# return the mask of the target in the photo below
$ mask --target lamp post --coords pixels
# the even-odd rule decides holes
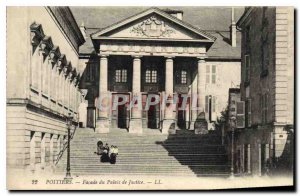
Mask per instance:
[[[234,134],[236,123],[236,119],[234,116],[230,118],[231,135],[231,173],[230,178],[234,178]]]
[[[70,130],[72,125],[72,121],[73,117],[72,118],[71,114],[70,112],[67,118],[67,127],[68,131],[67,144],[67,162],[66,175],[65,179],[72,179],[70,171],[70,138],[71,140],[70,135]]]

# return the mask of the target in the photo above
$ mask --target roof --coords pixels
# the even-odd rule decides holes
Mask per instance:
[[[232,47],[230,43],[230,32],[228,31],[210,31],[212,32],[208,32],[215,37],[216,37],[216,39],[214,43],[208,51],[207,54],[208,58],[212,58],[216,59],[220,58],[221,59],[227,58],[228,59],[240,59],[241,57],[241,32],[237,31],[236,37],[237,41],[236,43],[236,47]]]
[[[230,18],[229,18],[226,25],[225,24],[226,28],[225,30],[210,30],[204,31],[212,37],[216,39],[214,43],[209,49],[207,54],[208,58],[221,59],[240,59],[241,55],[241,33],[237,31],[237,46],[233,48],[230,44],[230,37],[229,26],[231,23]],[[90,35],[101,31],[107,28],[96,28],[96,26],[92,27],[92,28],[87,26],[86,29],[86,35],[87,37],[86,42],[84,45],[80,47],[80,51],[78,51],[82,54],[86,54],[94,52],[94,47],[90,38]],[[189,24],[197,27],[208,25],[207,27],[209,28],[209,21],[205,21],[205,23],[198,21],[199,23],[198,24],[195,20],[193,23]],[[123,19],[123,20],[119,18],[115,20],[115,24],[116,24],[125,20],[128,19],[128,16]],[[220,10],[229,9],[227,8],[215,8],[214,12],[219,12]],[[117,12],[127,12],[127,10],[123,8],[123,9],[119,8]],[[185,14],[185,17],[182,19],[185,20],[188,14]],[[215,20],[215,18],[214,17],[208,16],[208,18],[211,18]],[[112,27],[112,24],[109,24],[108,27]],[[134,15],[138,15],[140,13],[138,13]],[[224,16],[220,18],[224,19]],[[224,24],[222,27],[223,28]]]
[[[162,10],[155,7],[153,7],[131,16],[108,26],[92,34],[91,36],[94,40],[97,36],[102,35],[120,27],[124,25],[132,22],[140,18],[153,13],[157,14],[165,18],[170,20],[174,23],[178,24],[179,25],[183,28],[185,28],[203,37],[207,40],[212,42],[216,39],[214,37],[202,30],[192,25],[169,14]]]

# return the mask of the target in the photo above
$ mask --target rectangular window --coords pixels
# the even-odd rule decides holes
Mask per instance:
[[[245,81],[248,82],[250,81],[250,55],[245,55]]]
[[[183,70],[182,72],[181,70],[181,84],[186,84],[187,82],[187,72]]]
[[[146,70],[145,75],[145,83],[157,83],[157,70]]]
[[[210,65],[206,65],[206,83],[209,84],[210,82]]]
[[[150,70],[146,70],[145,79],[146,84],[147,83],[151,83],[151,71]]]
[[[212,72],[211,79],[211,83],[214,84],[216,83],[216,65],[212,65],[212,70],[211,74]]]
[[[266,93],[264,94],[262,94],[260,100],[262,120],[262,124],[268,123],[267,122],[267,114],[268,110],[267,106],[268,100],[268,94]]]
[[[217,77],[217,73],[215,72],[217,72],[216,65],[206,65],[206,84],[216,84]]]
[[[122,70],[122,75],[121,75],[122,77],[121,81],[125,83],[126,81],[127,83],[127,70],[125,69]]]
[[[115,81],[119,83],[126,83],[127,81],[127,70],[125,69],[118,69],[120,70],[116,70],[115,75]]]

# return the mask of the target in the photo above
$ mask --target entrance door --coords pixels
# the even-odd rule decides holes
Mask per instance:
[[[127,95],[122,94],[122,97],[118,96],[118,94],[114,94],[112,98],[113,98],[113,104],[117,105],[117,107],[112,107],[111,121],[113,129],[114,127],[118,128],[127,129],[129,126],[130,111],[128,110],[129,104],[129,95],[125,94]],[[123,102],[123,98],[124,96],[127,97],[127,102],[123,104],[119,105],[118,103],[122,103]]]
[[[150,106],[147,114],[148,118],[147,127],[151,129],[158,129],[160,128],[159,123],[160,125],[160,107],[158,102],[157,104],[153,105]],[[159,95],[155,95],[153,96],[152,94],[151,99],[152,104],[154,101],[159,99]]]
[[[183,94],[179,94],[178,96],[177,111],[177,124],[178,128],[182,129],[186,129],[188,128],[189,118],[189,100],[190,102],[189,96],[188,98],[186,93],[183,97]],[[186,100],[184,100],[184,97],[187,97]]]

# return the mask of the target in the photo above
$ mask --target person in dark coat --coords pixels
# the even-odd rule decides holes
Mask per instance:
[[[118,154],[118,150],[117,146],[113,146],[112,144],[110,155],[110,162],[111,164],[115,164],[116,162],[116,158]]]
[[[109,147],[107,143],[106,144],[103,149],[104,149],[101,157],[101,162],[110,162],[109,153]]]

